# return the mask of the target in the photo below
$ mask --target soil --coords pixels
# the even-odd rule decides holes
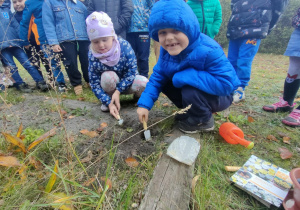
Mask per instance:
[[[155,151],[156,140],[161,135],[161,130],[158,125],[150,128],[152,140],[145,141],[143,135],[143,127],[138,121],[135,102],[131,101],[121,102],[121,110],[120,114],[124,121],[122,126],[118,125],[118,121],[111,116],[108,112],[102,112],[100,109],[100,103],[93,103],[82,101],[66,99],[62,99],[61,104],[62,109],[67,112],[63,116],[64,125],[68,134],[76,139],[75,141],[79,140],[76,145],[76,151],[81,157],[86,155],[88,150],[92,151],[94,157],[98,156],[104,148],[105,151],[110,148],[113,137],[115,142],[121,142],[127,140],[118,146],[116,154],[117,159],[121,158],[124,162],[125,158],[132,156],[145,156],[150,154]],[[0,119],[1,131],[16,133],[21,122],[24,128],[30,127],[34,129],[42,129],[46,132],[56,126],[59,128],[57,133],[64,131],[60,116],[58,112],[56,99],[38,95],[24,94],[24,101],[15,105],[12,105],[9,109],[5,108],[0,109]],[[159,110],[151,111],[148,124],[151,125],[167,116],[163,111]],[[100,135],[93,138],[87,137],[79,132],[84,129],[91,131],[97,131]],[[166,97],[160,97],[161,103],[171,103]],[[107,123],[108,126],[99,130],[101,123]],[[139,131],[138,135],[131,136]]]

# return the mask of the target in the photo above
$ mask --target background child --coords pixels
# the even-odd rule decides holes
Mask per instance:
[[[19,25],[17,21],[13,16],[9,8],[5,7],[0,7],[0,22],[2,29],[0,32],[0,48],[2,57],[9,66],[12,77],[15,81],[15,87],[19,90],[26,92],[30,92],[32,91],[26,83],[22,79],[19,74],[18,69],[14,61],[13,56],[19,61],[32,77],[36,83],[36,87],[41,90],[44,91],[48,90],[48,86],[35,67],[31,65],[26,54],[22,48],[23,44],[19,37]],[[0,0],[0,6],[3,4],[4,0]]]
[[[199,21],[200,27],[201,32],[207,35],[212,38],[213,38],[218,34],[222,21],[222,9],[219,0],[188,0],[187,3],[192,9],[197,17],[198,21]]]
[[[204,130],[208,131],[214,129],[214,121],[212,113],[224,110],[229,107],[232,101],[232,94],[235,89],[240,83],[232,66],[228,60],[219,44],[209,37],[200,33],[200,28],[196,17],[191,8],[183,0],[161,0],[154,4],[149,21],[149,29],[150,35],[154,40],[159,41],[162,47],[159,59],[153,70],[152,74],[145,90],[142,94],[138,102],[139,107],[137,110],[140,122],[148,120],[149,111],[159,96],[160,91],[164,93],[177,107],[181,108],[192,105],[186,114],[177,118],[179,121],[179,129],[187,133],[193,133]]]
[[[40,60],[42,61],[49,75],[50,81],[57,82],[58,90],[60,92],[65,92],[66,88],[64,77],[60,67],[59,56],[58,54],[53,52],[51,48],[48,44],[42,21],[42,12],[43,0],[27,0],[24,5],[24,0],[12,0],[15,1],[19,1],[23,2],[24,6],[22,12],[22,17],[20,25],[20,38],[25,41],[25,48],[27,48],[27,54],[30,59],[30,61],[40,68]],[[50,64],[52,68],[50,71]],[[30,37],[28,41],[28,36]]]
[[[135,54],[130,45],[127,41],[121,38],[117,38],[111,19],[105,12],[93,12],[86,20],[87,30],[91,44],[89,55],[89,71],[90,83],[92,90],[97,98],[102,102],[101,110],[106,111],[110,110],[110,112],[116,119],[120,109],[120,102],[119,95],[123,93],[127,94],[134,93],[135,97],[139,97],[141,93],[144,89],[148,80],[145,76],[137,75],[137,70]]]
[[[263,110],[271,112],[291,112],[287,117],[282,120],[283,123],[289,126],[300,126],[300,106],[293,110],[293,109],[296,104],[297,103],[293,103],[300,86],[300,7],[293,19],[293,26],[296,28],[292,34],[286,50],[284,55],[289,56],[289,67],[287,76],[285,80],[284,86],[283,97],[280,98],[279,102],[269,105],[263,106]]]
[[[82,77],[78,67],[77,57],[79,54],[79,59],[84,80],[89,84],[88,69],[88,50],[90,42],[89,43],[86,27],[85,20],[88,15],[87,9],[81,1],[73,0],[66,1],[58,0],[45,0],[43,5],[42,12],[43,25],[48,42],[52,47],[54,52],[62,52],[64,58],[63,62],[72,86],[74,87],[74,91],[76,95],[82,94]]]
[[[126,38],[131,45],[134,51],[137,58],[137,63],[139,74],[148,78],[149,66],[150,45],[150,41],[148,27],[148,22],[152,7],[154,3],[154,0],[142,0],[144,1],[136,0],[132,0],[134,7],[134,11],[131,18],[131,21]]]
[[[235,69],[242,85],[234,92],[234,102],[236,103],[245,99],[245,88],[250,80],[252,62],[255,56],[258,51],[261,40],[267,37],[267,36],[275,26],[279,18],[287,5],[288,0],[261,0],[257,1],[241,0],[231,0],[231,4],[232,14],[229,20],[227,34],[227,38],[229,38],[228,58]]]

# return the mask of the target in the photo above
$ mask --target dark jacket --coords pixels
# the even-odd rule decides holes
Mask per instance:
[[[95,11],[102,11],[108,14],[109,16],[112,20],[116,34],[121,36],[126,39],[126,32],[130,22],[133,11],[133,4],[132,0],[86,0],[88,5],[88,9],[89,13],[91,13]]]
[[[171,56],[168,52],[161,47],[160,56],[158,62],[154,67],[153,72],[147,85],[138,102],[138,106],[150,110],[166,83],[171,80],[176,88],[181,88],[187,85],[192,86],[207,93],[212,95],[225,96],[229,95],[241,84],[234,69],[226,57],[222,49],[218,43],[204,34],[200,33],[199,23],[190,6],[181,0],[161,0],[154,4],[149,21],[149,35],[156,41],[158,41],[158,30],[165,28],[172,28],[182,32],[189,38],[189,45],[179,54],[175,56]]]
[[[229,20],[228,26],[227,37],[231,39],[250,38],[254,38],[261,39],[265,38],[271,31],[275,26],[279,18],[283,12],[287,5],[288,0],[238,0],[232,0],[231,3],[232,14]]]

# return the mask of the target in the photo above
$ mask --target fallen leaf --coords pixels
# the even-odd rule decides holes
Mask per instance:
[[[72,119],[76,117],[77,116],[70,115],[68,118],[68,119]]]
[[[130,133],[133,132],[133,128],[129,127],[125,130]]]
[[[167,103],[162,104],[163,107],[166,107],[171,106]]]
[[[198,178],[199,180],[200,175],[195,176],[192,180],[192,192],[194,195],[195,189],[195,188]]]
[[[249,138],[256,138],[256,136],[248,134],[245,135]]]
[[[16,135],[19,139],[20,138],[23,128],[22,122],[19,127],[18,131]]]
[[[282,132],[278,132],[278,135],[283,138],[284,137],[288,137],[288,135]]]
[[[98,134],[96,131],[89,131],[86,129],[82,130],[79,132],[92,138],[93,138],[99,135]]]
[[[85,101],[85,98],[84,97],[80,97],[76,100],[81,101]]]
[[[27,151],[31,150],[33,148],[43,141],[44,140],[55,135],[56,133],[56,127],[54,127],[54,128],[47,132],[41,136],[36,140],[33,142],[28,146]]]
[[[36,160],[34,156],[30,156],[29,159],[29,163],[35,167],[35,169],[39,170],[43,169],[43,167],[42,163],[38,160]]]
[[[63,116],[67,114],[67,112],[65,110],[61,109],[60,112],[61,115]]]
[[[289,137],[283,137],[283,142],[287,144],[291,144],[290,141],[291,138]]]
[[[7,141],[21,148],[24,153],[26,153],[26,149],[24,144],[21,139],[15,136],[13,136],[7,133],[1,132],[4,136]]]
[[[101,177],[101,179],[100,177],[101,181],[105,182],[105,185],[108,185],[108,189],[112,189],[112,184],[111,180],[105,177]],[[104,186],[104,188],[105,188],[105,187]]]
[[[18,171],[18,172],[20,176],[22,181],[25,181],[27,178],[26,173],[25,175],[26,168],[27,170],[27,166],[26,165],[22,165],[22,166]]]
[[[83,186],[89,186],[96,180],[93,176],[93,178],[91,178],[85,182],[84,181]]]
[[[252,122],[256,121],[250,116],[248,116],[248,122],[252,123]]]
[[[0,156],[0,165],[8,167],[12,167],[21,166],[21,165],[16,157],[10,156]]]
[[[276,137],[272,135],[268,135],[267,138],[269,140],[279,142],[276,138]]]
[[[53,203],[51,205],[54,209],[65,210],[72,210],[71,203],[71,198],[72,200],[73,196],[67,196],[65,193],[61,192],[58,192],[54,193],[48,194],[49,203]]]
[[[70,135],[68,140],[68,138],[67,137],[67,142],[69,140],[71,143],[75,141],[75,139],[73,135]]]
[[[278,150],[280,153],[280,155],[282,159],[286,159],[291,158],[293,154],[287,149],[282,147],[283,148],[278,148]]]
[[[45,189],[46,194],[47,193],[51,192],[53,186],[55,183],[57,174],[56,176],[56,174],[58,171],[58,160],[56,160],[55,163],[54,171],[51,175],[49,180]]]
[[[92,152],[89,150],[88,153],[87,157],[84,158],[80,161],[83,163],[84,163],[88,162],[92,160],[93,156]]]
[[[130,157],[125,160],[126,164],[130,167],[137,167],[139,165],[138,161],[134,158],[132,157]]]
[[[100,124],[100,127],[104,128],[108,126],[109,125],[105,122],[104,122]]]

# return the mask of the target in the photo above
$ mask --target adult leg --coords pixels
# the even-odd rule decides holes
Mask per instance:
[[[69,78],[70,80],[71,85],[75,87],[81,85],[82,83],[81,74],[78,69],[77,58],[77,42],[75,41],[65,41],[67,42],[62,42],[60,45],[63,51],[62,51],[64,59],[63,62]]]
[[[136,49],[137,61],[138,70],[140,74],[141,75],[147,78],[148,78],[149,66],[150,45],[150,40],[149,33],[147,32],[141,32],[139,33],[138,34],[137,45]]]
[[[78,50],[79,59],[84,80],[88,83],[89,83],[88,68],[89,63],[88,59],[88,55],[89,49],[90,41],[77,41],[79,46],[79,52]]]

